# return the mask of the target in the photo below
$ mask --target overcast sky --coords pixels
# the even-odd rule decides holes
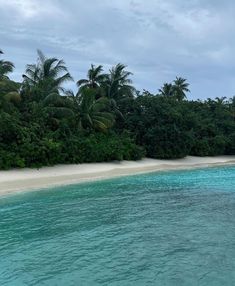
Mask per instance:
[[[235,0],[44,0],[0,0],[0,48],[5,51],[4,59],[14,61],[16,68],[12,78],[19,80],[27,63],[34,63],[36,59],[36,48],[40,49],[48,56],[54,56],[64,59],[71,73],[75,80],[85,77],[90,64],[102,64],[107,70],[113,65],[119,62],[128,65],[128,69],[134,73],[133,80],[135,85],[139,90],[146,89],[156,93],[163,83],[171,81],[177,76],[181,76],[187,79],[190,84],[191,90],[190,98],[200,98],[230,96],[235,94]]]

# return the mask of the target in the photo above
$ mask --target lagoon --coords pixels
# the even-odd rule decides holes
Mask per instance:
[[[63,285],[107,285],[111,286],[140,285],[178,286],[191,285],[222,286],[235,285],[235,166],[228,166],[182,171],[159,172],[88,183],[53,188],[40,191],[7,196],[0,198],[0,286],[46,285]]]

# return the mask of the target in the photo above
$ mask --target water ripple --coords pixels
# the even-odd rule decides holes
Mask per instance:
[[[64,285],[68,286],[79,285],[100,285],[117,286],[134,285],[185,286],[183,285],[230,286],[235,285],[235,166],[190,171],[168,172],[143,175],[100,182],[63,187],[40,192],[34,192],[0,198],[0,286],[43,285]]]

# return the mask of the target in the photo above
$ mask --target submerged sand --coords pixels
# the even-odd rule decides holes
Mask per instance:
[[[17,192],[44,188],[54,186],[73,184],[78,183],[124,176],[150,172],[159,171],[186,169],[205,167],[211,167],[221,165],[230,165],[235,164],[235,156],[202,157],[197,157],[189,156],[183,159],[169,160],[143,159],[139,161],[128,161],[104,163],[92,163],[73,165],[60,165],[52,167],[45,167],[38,169],[17,169],[5,171],[0,171],[0,195]]]

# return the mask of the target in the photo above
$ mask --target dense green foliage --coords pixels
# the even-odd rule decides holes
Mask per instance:
[[[146,91],[142,93],[136,91],[130,78],[132,74],[121,64],[116,65],[107,73],[103,73],[103,67],[91,65],[86,79],[81,79],[77,81],[78,90],[76,94],[63,88],[64,83],[73,80],[66,67],[64,62],[55,58],[46,58],[39,50],[37,64],[27,65],[22,83],[13,82],[9,77],[14,68],[14,64],[1,58],[0,63],[0,169],[4,169],[16,167],[37,167],[62,163],[98,162],[116,160],[137,160],[144,156],[155,158],[180,158],[187,155],[208,156],[227,154],[235,154],[235,99],[216,98],[215,100],[197,101],[187,101],[186,96],[189,91],[189,85],[185,79],[178,77],[171,83],[165,83],[156,96]]]

